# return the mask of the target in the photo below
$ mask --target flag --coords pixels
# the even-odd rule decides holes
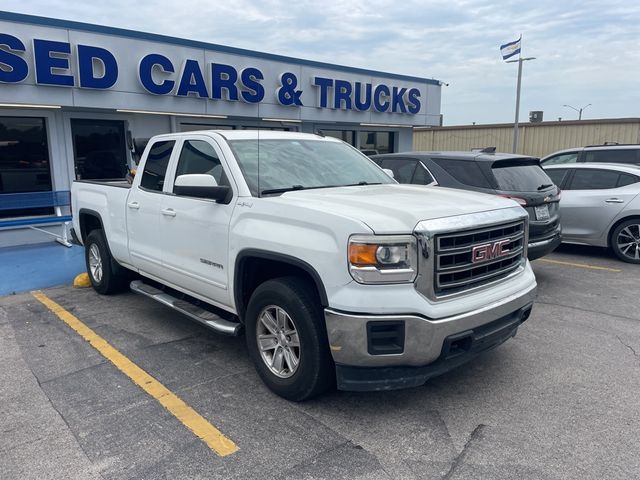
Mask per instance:
[[[521,50],[521,36],[518,40],[510,42],[500,46],[500,51],[504,60],[505,60],[515,55],[520,54]]]

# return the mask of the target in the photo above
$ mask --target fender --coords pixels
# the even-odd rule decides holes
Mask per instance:
[[[324,285],[320,276],[313,266],[298,258],[284,254],[257,249],[244,249],[238,253],[235,263],[234,280],[234,298],[236,305],[236,309],[241,316],[244,314],[243,300],[241,283],[243,278],[242,273],[244,261],[250,257],[254,257],[284,263],[298,268],[310,275],[314,282],[319,295],[322,307],[327,307],[329,304],[328,299]]]
[[[81,208],[78,213],[78,217],[80,224],[80,238],[83,243],[83,247],[87,235],[84,228],[82,224],[82,218],[83,214],[91,216],[96,218],[100,224],[100,228],[103,232],[104,237],[107,248],[109,252],[111,266],[113,271],[123,270],[124,269],[115,259],[111,251],[104,227],[102,219],[99,213],[91,209]]]

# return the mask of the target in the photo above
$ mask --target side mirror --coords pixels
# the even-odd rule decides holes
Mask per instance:
[[[394,179],[394,174],[392,170],[391,169],[383,168],[383,170],[387,175],[393,179]]]
[[[207,174],[185,174],[177,177],[174,183],[174,187],[173,192],[178,195],[214,200],[218,203],[228,203],[231,190],[229,186],[225,186],[218,185],[214,177]]]

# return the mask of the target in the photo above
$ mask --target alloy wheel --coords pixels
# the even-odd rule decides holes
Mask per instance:
[[[256,331],[256,339],[262,360],[273,374],[281,378],[288,378],[295,374],[298,368],[300,360],[300,344],[298,332],[292,319],[284,309],[275,305],[269,305],[259,313]]]
[[[96,283],[100,283],[102,279],[103,275],[103,271],[102,260],[98,246],[95,243],[90,246],[89,253],[89,269],[92,277]]]
[[[633,260],[640,260],[640,224],[631,224],[622,229],[619,233],[616,240],[618,250],[625,256]]]

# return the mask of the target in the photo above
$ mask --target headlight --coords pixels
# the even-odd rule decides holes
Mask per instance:
[[[417,243],[415,237],[408,235],[392,235],[386,236],[364,235],[357,235],[350,238],[348,255],[350,274],[357,282],[365,284],[376,284],[409,283],[415,280],[417,273]]]

